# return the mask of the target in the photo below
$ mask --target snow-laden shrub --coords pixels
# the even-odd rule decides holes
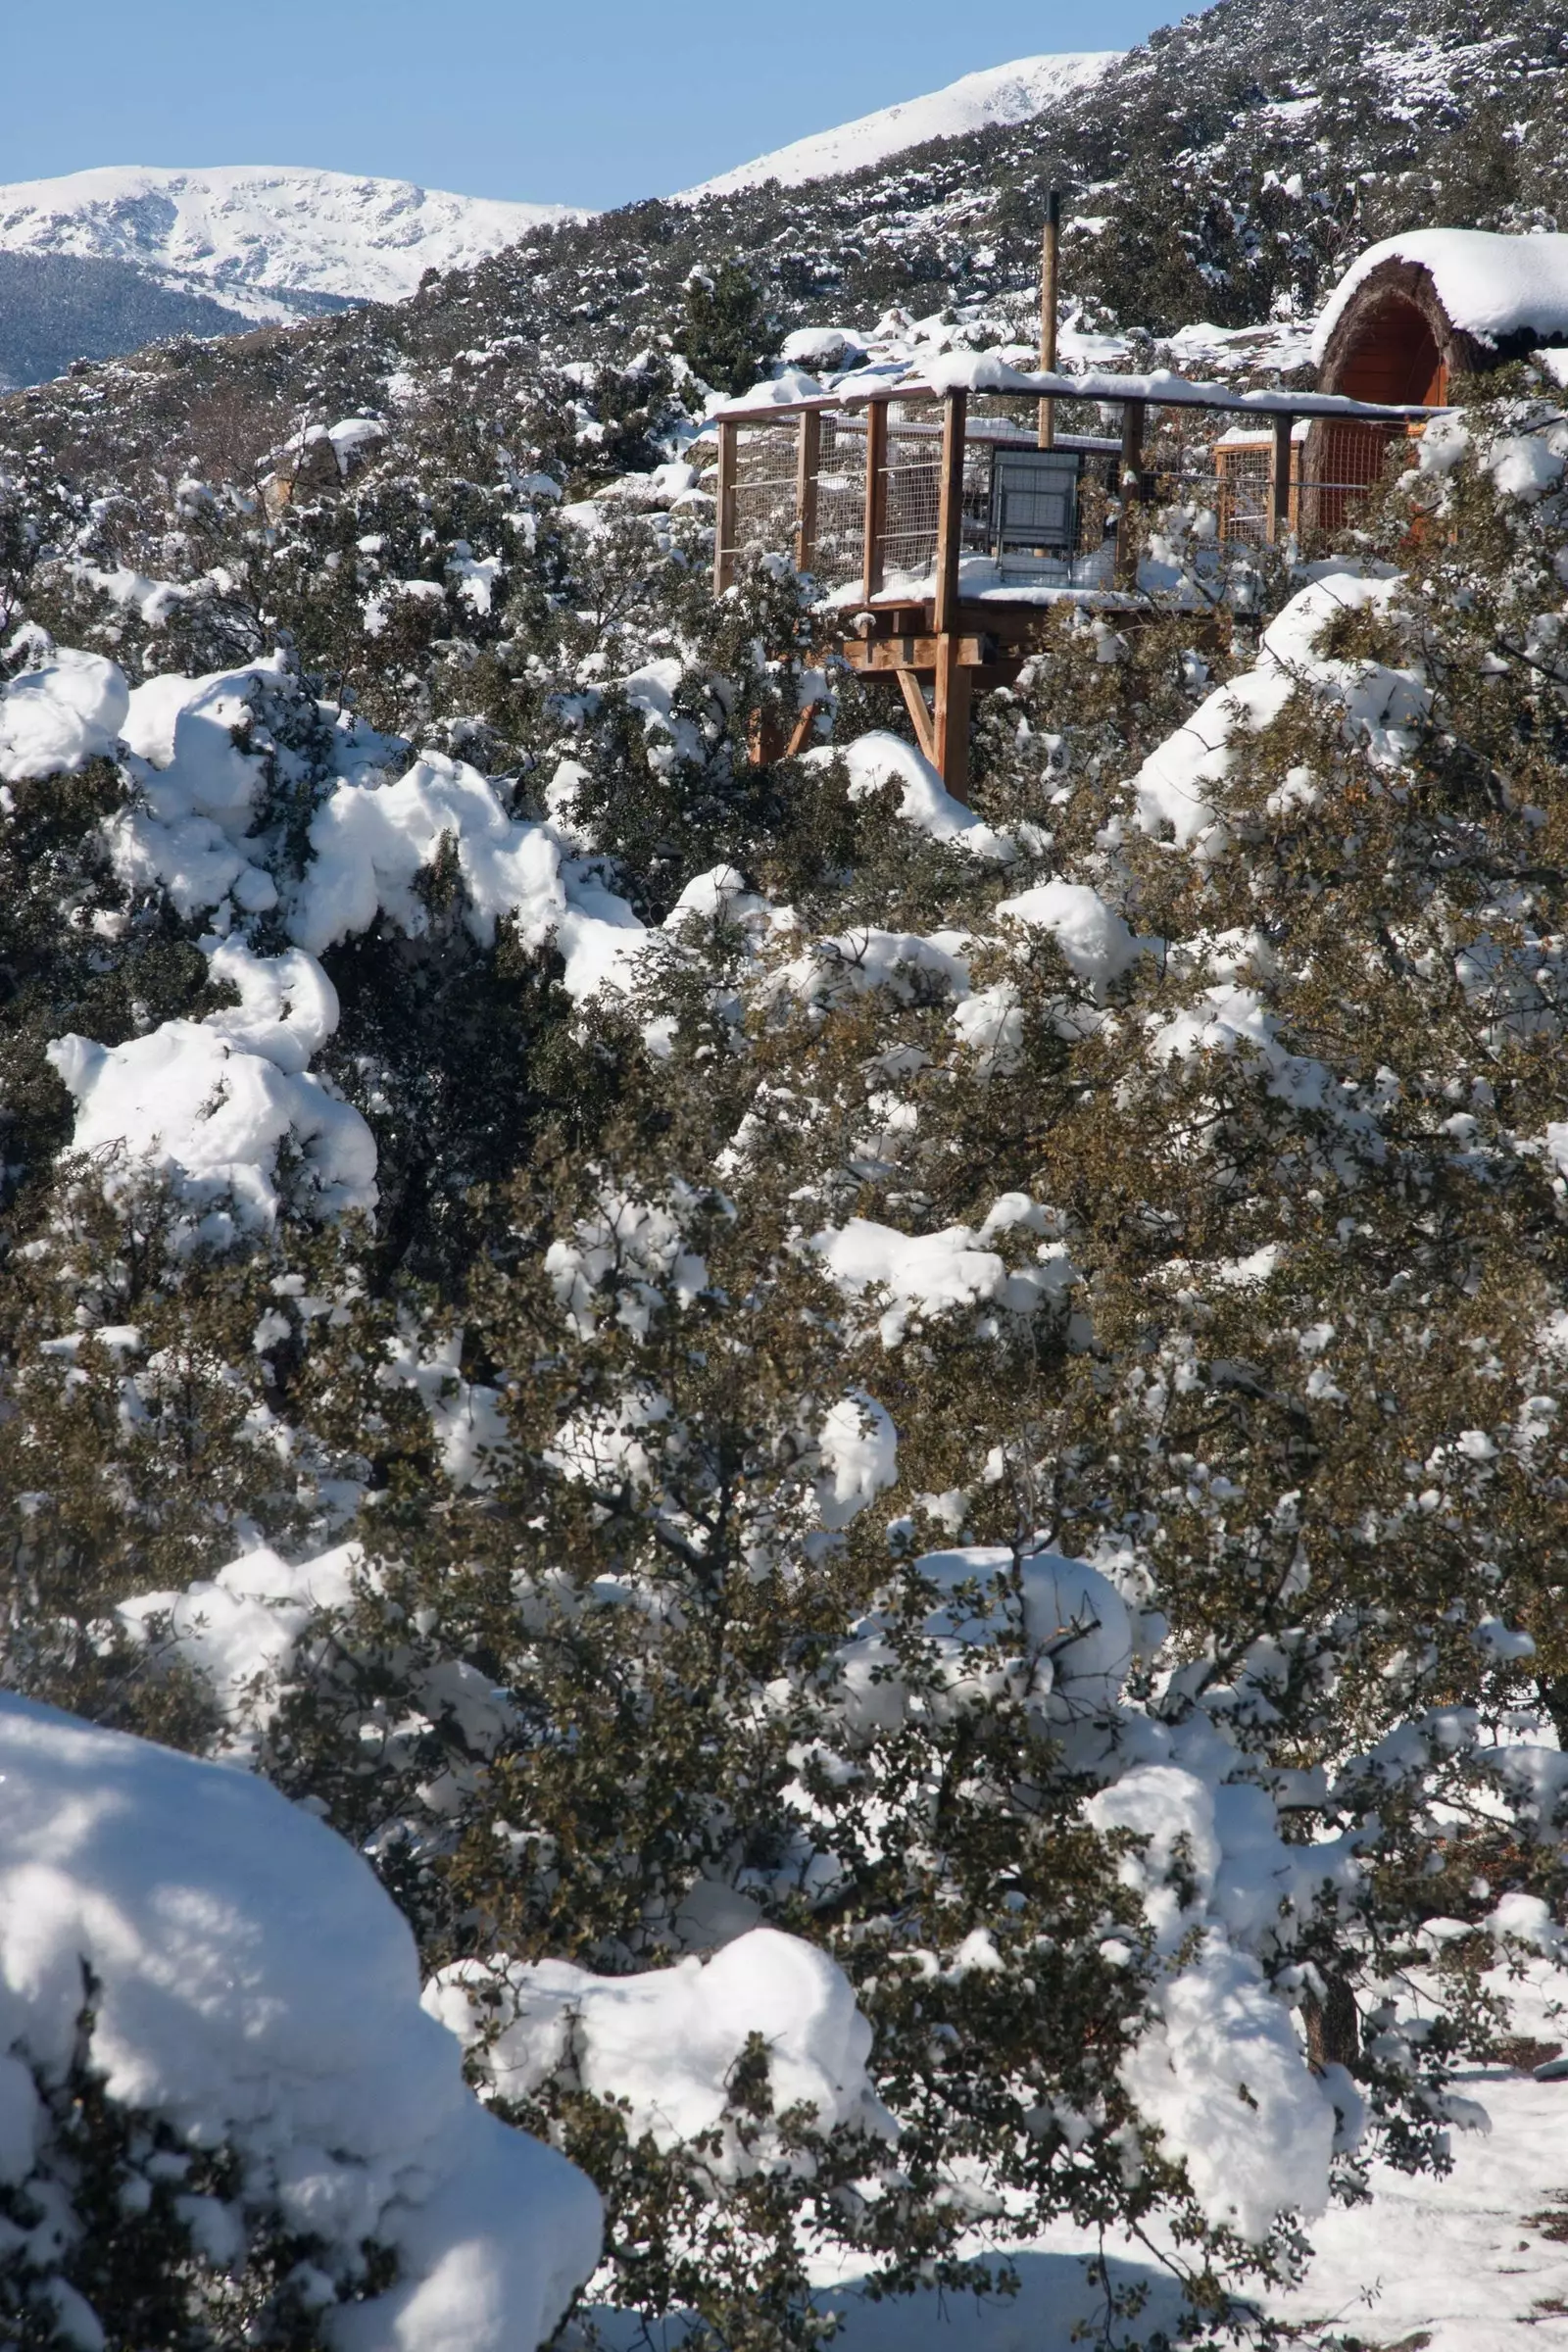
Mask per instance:
[[[959,2278],[1057,2220],[1175,2232],[1192,2306],[1219,2321],[1243,2278],[1290,2267],[1323,2199],[1446,2157],[1454,2052],[1489,2046],[1480,1962],[1562,1899],[1563,1283],[1561,490],[1486,454],[1550,427],[1507,386],[1452,461],[1385,503],[1353,564],[1298,580],[1255,649],[1175,613],[1115,635],[1065,616],[1011,693],[983,698],[972,812],[881,727],[795,764],[747,760],[751,722],[794,714],[815,650],[804,587],[771,557],[714,610],[700,574],[701,491],[650,478],[634,502],[482,489],[402,443],[330,513],[285,518],[263,611],[288,612],[294,651],[130,684],[146,646],[125,638],[127,751],[100,736],[7,788],[20,987],[8,1017],[7,1527],[22,1601],[6,1634],[12,1677],[220,1751],[328,1812],[403,1904],[486,2090],[589,2167],[610,2202],[607,2298],[754,2346],[808,2342],[825,2323],[811,2269],[825,2242],[890,2291]],[[811,2073],[744,1960],[793,1937],[840,2056]],[[120,1079],[187,1051],[237,1075],[162,1097]],[[33,637],[13,656],[31,726],[55,693],[60,655]],[[700,2101],[676,2097],[716,1969]],[[1412,2016],[1408,1972],[1438,1941],[1436,2010]],[[320,1153],[352,1133],[362,1152],[352,1200]],[[639,2071],[620,2091],[606,2054],[627,2031]]]
[[[420,2009],[416,1956],[406,1927],[362,1861],[325,1828],[256,1781],[3,1695],[0,1717],[0,2308],[30,2344],[196,2346],[246,2340],[314,2344],[534,2352],[594,2264],[599,2219],[590,2185],[554,2155],[489,2118],[463,2084],[458,2044]]]

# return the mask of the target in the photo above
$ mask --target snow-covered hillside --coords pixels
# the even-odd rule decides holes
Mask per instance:
[[[989,125],[1024,122],[1066,95],[1089,85],[1120,59],[1119,51],[1044,54],[973,73],[933,93],[889,106],[842,125],[808,136],[719,175],[684,193],[690,198],[727,194],[774,180],[788,187],[858,170],[934,139],[957,136]]]
[[[566,207],[472,198],[404,182],[336,172],[248,166],[196,171],[114,166],[0,187],[0,251],[130,263],[165,288],[218,297],[229,308],[257,320],[289,320],[345,299],[399,300],[414,291],[425,270],[468,267],[547,221],[576,217]]]

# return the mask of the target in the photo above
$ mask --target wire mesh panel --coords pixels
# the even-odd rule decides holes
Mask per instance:
[[[992,554],[991,515],[996,443],[988,438],[967,437],[964,445],[960,527],[960,552],[964,554]]]
[[[1212,495],[1218,542],[1223,546],[1262,547],[1271,539],[1273,458],[1271,442],[1261,442],[1214,449],[1215,475],[1209,479],[1199,477],[1181,479],[1182,496]]]
[[[743,426],[737,435],[733,541],[726,554],[752,550],[793,554],[797,513],[798,429],[792,420],[775,425]]]
[[[935,570],[941,489],[942,427],[889,416],[887,461],[882,511],[881,559],[885,582],[923,580]]]
[[[1317,422],[1307,444],[1308,477],[1301,482],[1300,506],[1302,530],[1324,535],[1339,531],[1354,520],[1356,511],[1383,477],[1391,446],[1399,438],[1400,428],[1344,418],[1328,418]]]
[[[844,586],[860,577],[863,562],[867,430],[864,418],[828,412],[821,416],[812,542],[807,552],[807,565],[826,591]]]

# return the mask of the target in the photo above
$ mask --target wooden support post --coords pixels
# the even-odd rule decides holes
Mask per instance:
[[[1041,303],[1040,372],[1054,373],[1057,362],[1058,267],[1060,192],[1053,187],[1049,192],[1047,218],[1043,234]],[[1054,400],[1043,397],[1038,406],[1038,445],[1042,450],[1054,447]]]
[[[887,503],[887,468],[889,403],[873,400],[867,410],[866,466],[862,589],[863,599],[869,603],[883,586],[883,548]]]
[[[819,411],[808,411],[800,417],[797,471],[797,512],[796,562],[801,572],[810,571],[814,560],[820,461],[821,417]]]
[[[938,764],[936,743],[931,714],[916,673],[906,667],[901,667],[896,673],[906,706],[915,730],[918,747],[923,755],[934,765]]]
[[[1287,414],[1274,417],[1271,474],[1271,495],[1267,536],[1271,544],[1281,541],[1289,535],[1294,418]]]
[[[738,427],[733,420],[720,420],[718,427],[718,465],[715,509],[715,530],[713,567],[713,590],[715,597],[722,597],[733,580],[736,533],[736,502],[738,440]]]
[[[935,682],[934,740],[933,760],[949,793],[960,801],[967,802],[972,670],[962,662],[960,640],[954,634],[941,637]]]
[[[963,472],[967,400],[962,390],[945,394],[936,557],[934,630],[941,637],[956,627],[962,517]]]
[[[1123,412],[1119,488],[1120,510],[1116,534],[1115,575],[1118,586],[1136,584],[1137,556],[1133,511],[1143,496],[1143,447],[1146,418],[1146,403],[1141,400],[1126,401]]]
[[[785,748],[784,758],[795,758],[805,750],[814,729],[818,706],[814,701],[802,707]]]

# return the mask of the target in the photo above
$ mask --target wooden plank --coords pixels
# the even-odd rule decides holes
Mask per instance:
[[[843,650],[849,666],[863,674],[891,674],[897,671],[934,671],[938,664],[942,641],[931,635],[905,635],[863,641],[847,640]],[[980,666],[996,658],[997,647],[990,631],[957,636],[957,661],[965,666]]]
[[[1124,404],[1119,479],[1120,513],[1116,530],[1115,578],[1119,586],[1136,584],[1136,540],[1133,527],[1133,511],[1143,496],[1143,447],[1146,418],[1146,402],[1139,400]]]
[[[1287,415],[1274,417],[1271,467],[1271,496],[1267,534],[1270,543],[1278,542],[1289,534],[1294,418]]]
[[[1054,374],[1057,359],[1058,274],[1060,193],[1054,186],[1048,193],[1048,209],[1042,243],[1040,373]],[[1038,447],[1052,449],[1055,442],[1055,401],[1051,398],[1041,398],[1038,411]]]
[[[960,390],[945,394],[935,574],[934,631],[939,637],[949,635],[954,629],[957,604],[962,514],[963,464],[967,403],[966,394]]]
[[[725,419],[719,422],[713,572],[713,592],[716,597],[722,597],[733,580],[736,531],[736,491],[738,445],[738,426],[733,420]]]
[[[820,464],[821,413],[810,411],[801,416],[798,441],[796,564],[801,572],[810,571],[814,559]]]
[[[867,416],[862,593],[868,603],[881,589],[884,574],[883,558],[887,495],[888,403],[879,401],[870,406]]]
[[[936,741],[931,712],[926,704],[923,693],[912,671],[907,668],[900,668],[896,672],[906,706],[916,733],[917,742],[924,757],[937,765]]]
[[[957,661],[958,639],[951,634],[942,641],[936,672],[933,760],[949,793],[966,803],[968,796],[970,713],[973,670]]]

